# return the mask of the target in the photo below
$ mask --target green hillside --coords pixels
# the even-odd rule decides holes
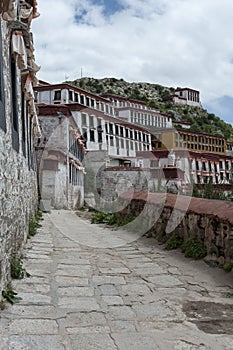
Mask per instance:
[[[175,87],[165,87],[161,85],[142,82],[143,83],[131,83],[127,82],[122,79],[110,78],[99,79],[91,78],[82,78],[72,81],[67,82],[69,83],[96,94],[110,93],[133,99],[141,100],[147,102],[148,106],[152,107],[171,116],[174,121],[187,121],[191,123],[191,130],[194,131],[208,133],[225,137],[229,141],[233,141],[233,127],[229,124],[225,122],[215,115],[202,108],[182,105],[174,105],[169,102],[171,94],[175,91]]]

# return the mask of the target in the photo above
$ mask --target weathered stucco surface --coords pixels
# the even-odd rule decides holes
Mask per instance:
[[[42,109],[40,109],[39,120],[43,136],[40,140],[36,147],[37,161],[40,177],[39,182],[40,194],[41,200],[48,200],[54,208],[60,209],[62,208],[77,209],[83,205],[84,201],[84,174],[81,160],[72,151],[72,146],[76,144],[76,139],[71,142],[70,137],[71,129],[76,129],[77,127],[73,122],[63,114],[59,116],[56,110],[53,115],[44,115]],[[69,166],[74,162],[79,168],[76,181],[72,181]]]

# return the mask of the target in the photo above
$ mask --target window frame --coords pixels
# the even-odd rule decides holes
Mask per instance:
[[[17,78],[18,74],[17,69],[17,64],[13,56],[10,48],[10,70],[11,90],[11,121],[12,141],[12,146],[15,151],[19,152],[19,124],[18,103],[18,89]]]

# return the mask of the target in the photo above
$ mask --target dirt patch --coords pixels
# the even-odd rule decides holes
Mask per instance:
[[[183,310],[190,321],[196,324],[198,328],[206,333],[213,334],[233,334],[233,305],[229,304],[224,304],[208,302],[197,301],[191,301],[183,304]]]
[[[93,212],[86,210],[82,211],[80,210],[76,210],[75,213],[77,216],[85,220],[91,221],[92,216]]]

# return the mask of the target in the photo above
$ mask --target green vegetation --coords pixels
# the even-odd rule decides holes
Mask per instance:
[[[37,233],[37,229],[41,227],[42,226],[39,222],[39,221],[43,220],[42,215],[43,215],[41,211],[37,211],[35,215],[35,218],[29,222],[29,227],[28,238],[29,238],[33,236]]]
[[[202,241],[196,239],[195,237],[191,236],[190,236],[184,244],[183,243],[182,250],[187,258],[188,257],[196,259],[200,259],[206,256],[206,250]]]
[[[171,116],[172,119],[177,122],[182,121],[188,121],[191,125],[191,131],[207,133],[220,136],[224,136],[228,141],[233,141],[233,127],[229,124],[224,122],[217,116],[212,113],[208,113],[205,109],[198,107],[194,107],[185,105],[173,104],[169,103],[171,95],[176,91],[173,87],[165,87],[158,84],[142,83],[131,83],[127,82],[122,79],[111,78],[97,79],[84,77],[84,78],[67,82],[73,85],[80,87],[88,91],[98,94],[109,93],[114,94],[128,98],[140,100],[147,102],[148,106],[156,109]]]
[[[42,221],[43,219],[43,213],[39,210],[38,210],[35,215],[35,220],[38,221]]]
[[[214,190],[214,185],[213,187],[212,181],[211,181],[206,184],[202,186],[202,189],[199,189],[197,185],[193,183],[192,184],[193,188],[193,192],[191,193],[192,197],[203,198],[209,199],[222,200],[227,201],[225,200],[232,201],[233,201],[233,184],[232,180],[231,183],[230,181],[231,189],[227,194],[225,193],[221,190]]]
[[[162,223],[161,226],[160,231],[159,229],[159,234],[156,236],[158,241],[161,243],[165,243],[167,241],[166,228],[166,223]]]
[[[8,286],[8,288],[2,291],[2,295],[3,299],[2,302],[2,304],[3,306],[4,302],[8,302],[13,305],[14,304],[18,303],[23,299],[19,297],[17,297],[17,295],[18,293],[12,290],[11,286]]]
[[[11,261],[11,277],[14,279],[23,279],[25,277],[29,277],[30,275],[30,274],[26,272],[26,271],[23,267],[23,263],[21,259],[22,258],[16,258],[18,257],[14,256]]]
[[[171,250],[176,249],[182,246],[183,242],[183,239],[176,234],[172,235],[166,242],[165,247],[167,250]]]
[[[132,221],[135,218],[133,213],[127,217],[119,216],[115,213],[98,212],[94,212],[92,216],[91,223],[94,224],[104,224],[112,226],[116,226],[118,227],[126,225]]]
[[[102,224],[112,225],[116,224],[117,219],[115,214],[114,213],[96,212],[94,213],[93,213],[91,221],[92,224]]]
[[[216,135],[217,136],[221,136],[225,137],[229,141],[233,141],[233,127],[229,124],[220,119],[219,117],[212,113],[208,113],[208,111],[202,108],[182,105],[170,105],[170,107],[166,104],[162,106],[164,112],[170,114],[170,115],[174,121],[178,122],[183,120],[189,122],[191,125],[190,131],[199,132]]]
[[[231,272],[233,269],[233,264],[224,264],[223,267],[224,271],[227,272]]]

